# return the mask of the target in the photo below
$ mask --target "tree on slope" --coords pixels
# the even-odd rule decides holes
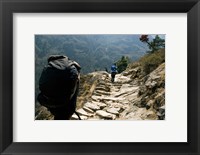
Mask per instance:
[[[148,35],[141,35],[140,40],[141,41],[148,44],[148,48],[149,46],[150,51],[147,52],[152,53],[153,53],[158,50],[162,48],[165,48],[165,39],[160,38],[157,34],[154,39],[151,41],[149,41],[149,39]]]
[[[118,69],[117,68],[118,72],[119,73],[120,73],[124,71],[124,69],[125,71],[127,67],[130,62],[130,58],[126,56],[122,56],[121,59],[116,62],[117,67]]]

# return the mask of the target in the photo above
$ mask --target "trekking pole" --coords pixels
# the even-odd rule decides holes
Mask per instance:
[[[81,118],[79,114],[75,111],[75,113],[78,117],[80,121],[81,119]]]

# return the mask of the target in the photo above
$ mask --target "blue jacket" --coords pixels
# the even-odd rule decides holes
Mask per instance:
[[[111,72],[113,72],[117,73],[117,69],[116,65],[112,65],[111,68]]]

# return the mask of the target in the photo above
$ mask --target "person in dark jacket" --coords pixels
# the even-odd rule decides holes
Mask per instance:
[[[80,70],[81,68],[79,64],[65,56],[61,55],[53,55],[48,58],[48,65],[44,67],[39,82],[40,93],[38,96],[38,100],[40,104],[48,108],[49,111],[54,115],[54,119],[57,120],[69,120],[75,111],[76,109],[76,102],[79,88],[80,74]]]
[[[114,82],[115,78],[115,76],[117,73],[118,72],[117,69],[116,63],[114,63],[111,67],[111,82]]]

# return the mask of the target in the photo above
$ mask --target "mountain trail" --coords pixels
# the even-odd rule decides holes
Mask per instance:
[[[156,117],[155,112],[150,109],[142,108],[135,105],[142,99],[138,97],[139,87],[137,83],[137,81],[131,80],[130,76],[123,76],[123,74],[117,74],[115,78],[115,82],[111,84],[111,78],[110,74],[104,72],[104,74],[103,74],[99,72],[95,72],[94,71],[93,76],[98,76],[96,75],[102,76],[99,80],[91,96],[88,100],[83,106],[83,107],[77,110],[82,120],[137,120],[152,119],[156,119]],[[77,120],[78,118],[75,114],[72,116],[72,120]]]

